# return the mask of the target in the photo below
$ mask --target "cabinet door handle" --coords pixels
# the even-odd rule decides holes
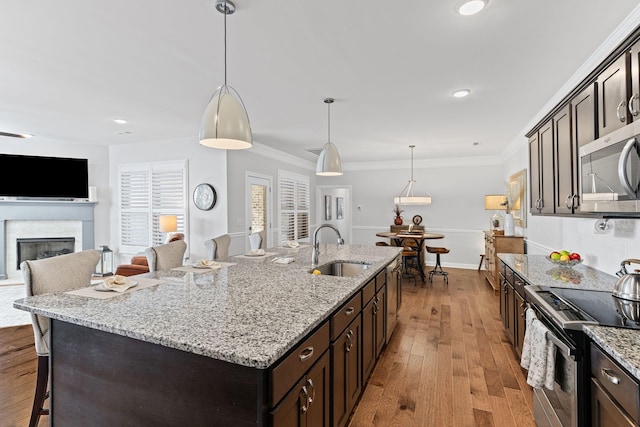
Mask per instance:
[[[626,120],[626,116],[623,112],[621,115],[621,111],[624,112],[625,110],[626,105],[626,101],[624,100],[622,100],[618,105],[618,106],[616,110],[616,114],[620,122],[625,122]]]
[[[610,369],[606,368],[601,368],[601,373],[607,380],[616,385],[620,383],[620,379],[614,375],[613,375],[609,372],[613,372]]]
[[[347,343],[346,348],[346,352],[350,352],[351,349],[353,345],[352,337],[353,335],[353,331],[351,330],[349,330],[346,337]]]
[[[313,383],[312,379],[308,378],[306,383],[309,387],[310,391],[308,399],[308,406],[311,406],[315,398],[315,387]]]
[[[309,394],[306,386],[303,386],[300,391],[299,398],[299,401],[302,400],[302,402],[298,404],[300,404],[300,411],[303,415],[307,412],[309,404]],[[301,396],[302,398],[301,400],[300,398]]]
[[[573,205],[573,199],[574,195],[572,194],[571,194],[567,196],[565,201],[565,205],[567,209],[572,209]]]
[[[354,313],[355,310],[354,307],[349,307],[345,312],[346,315],[348,316]]]
[[[307,360],[312,356],[314,352],[314,348],[311,346],[306,348],[300,353],[299,358],[300,361],[303,362]]]
[[[639,105],[640,103],[640,97],[638,93],[634,93],[629,100],[628,107],[630,114],[635,117],[639,115],[640,114],[640,110],[636,109],[634,106],[634,101],[639,101]]]

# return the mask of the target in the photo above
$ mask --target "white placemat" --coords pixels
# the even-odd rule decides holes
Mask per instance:
[[[130,288],[123,292],[109,291],[99,291],[95,290],[95,285],[71,291],[65,292],[67,294],[100,299],[107,299],[132,292],[163,283],[161,280],[148,278],[132,278],[132,280],[138,283],[137,286]]]
[[[192,265],[183,266],[174,268],[171,270],[199,273],[204,273],[208,272],[212,270],[218,270],[218,269],[231,266],[236,265],[236,263],[224,262],[219,262],[215,261],[220,265],[215,267],[209,267],[205,268],[201,267],[196,267]]]
[[[234,256],[238,258],[255,259],[263,259],[277,254],[277,252],[265,252],[264,255],[257,256],[253,255],[245,255],[247,254],[239,255]]]

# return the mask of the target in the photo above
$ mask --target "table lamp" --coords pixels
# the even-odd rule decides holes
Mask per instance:
[[[493,210],[495,211],[490,220],[490,229],[494,235],[499,235],[504,233],[504,217],[499,211],[506,210],[506,206],[502,204],[505,201],[506,197],[505,195],[485,195],[485,210]]]
[[[165,244],[170,242],[172,234],[177,231],[177,215],[159,215],[159,231],[167,233],[166,239],[165,240]]]

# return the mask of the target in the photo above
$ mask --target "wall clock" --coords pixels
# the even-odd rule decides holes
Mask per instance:
[[[208,210],[212,209],[215,205],[217,200],[217,195],[215,190],[211,184],[203,183],[196,186],[193,193],[193,200],[196,207],[202,210]]]

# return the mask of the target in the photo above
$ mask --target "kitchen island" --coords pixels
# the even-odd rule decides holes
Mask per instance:
[[[360,296],[367,284],[384,276],[386,267],[397,260],[401,248],[320,244],[320,265],[335,260],[366,262],[371,265],[356,277],[340,277],[310,274],[311,249],[268,249],[276,255],[256,259],[234,257],[224,260],[236,264],[215,270],[190,271],[172,270],[150,273],[140,276],[161,280],[160,284],[107,299],[96,299],[66,294],[48,294],[17,300],[14,307],[51,318],[51,357],[52,421],[61,425],[273,425],[277,408],[307,371],[299,371],[301,362],[312,361],[317,364],[330,357],[329,344],[341,331],[333,329],[333,321],[345,303],[359,302],[358,308],[365,305]],[[328,382],[322,395],[318,391],[322,383],[303,389],[309,393],[308,401],[329,399]],[[275,257],[287,255],[296,260],[289,265],[271,262]],[[328,422],[329,406],[323,405],[323,419]],[[323,381],[328,381],[329,370],[326,366]]]

